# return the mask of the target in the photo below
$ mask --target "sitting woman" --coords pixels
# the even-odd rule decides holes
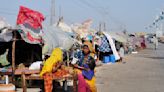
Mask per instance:
[[[57,70],[62,64],[63,57],[63,53],[61,49],[59,48],[55,48],[52,53],[50,57],[45,61],[42,70],[41,68],[40,76],[44,78],[44,89],[45,91],[43,92],[52,92],[53,87],[52,83],[53,85],[53,73],[57,71]]]
[[[96,65],[95,63],[93,51],[94,51],[91,43],[89,42],[84,42],[83,48],[82,51],[78,52],[75,56],[76,59],[77,57],[78,61],[78,62],[74,64],[75,70],[77,72],[78,76],[78,92],[97,92],[96,85],[95,86],[96,79],[94,75],[94,69]]]

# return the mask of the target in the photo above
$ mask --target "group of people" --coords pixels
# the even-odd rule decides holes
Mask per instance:
[[[85,41],[82,46],[81,50],[75,53],[74,58],[76,58],[76,60],[73,60],[71,63],[74,69],[74,71],[77,75],[78,81],[78,92],[97,92],[96,83],[95,72],[94,70],[96,66],[96,60],[94,58],[95,54],[92,43],[88,41]],[[44,78],[44,88],[45,92],[52,92],[53,88],[52,77],[54,72],[56,72],[58,68],[62,65],[63,54],[61,49],[59,48],[55,48],[50,57],[46,59],[43,66],[41,70],[40,76]]]
[[[94,44],[95,41],[93,41],[94,37],[91,38],[93,39],[85,40],[87,39],[82,39],[82,44],[78,50],[74,50],[73,57],[71,54],[72,59],[70,63],[72,66],[74,71],[77,75],[78,81],[78,92],[97,92],[96,84],[95,71],[96,64],[99,60],[103,61],[103,57],[105,56],[114,55],[120,57],[116,60],[118,61],[122,61],[125,53],[126,53],[125,44],[119,42],[117,43],[113,41],[114,40],[107,35],[101,34],[99,35],[101,42],[99,43],[98,41],[98,44]],[[40,76],[44,78],[45,90],[45,92],[52,92],[53,87],[52,86],[52,73],[56,72],[58,68],[62,65],[63,55],[63,53],[61,49],[59,48],[55,48],[50,57],[45,60],[44,65],[41,71]],[[143,36],[142,38],[143,38],[140,44],[143,47],[141,48],[146,48],[145,40]],[[113,50],[114,49],[116,50]]]

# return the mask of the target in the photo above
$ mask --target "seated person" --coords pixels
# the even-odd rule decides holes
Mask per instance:
[[[95,83],[96,79],[94,75],[94,70],[95,66],[96,66],[94,58],[93,60],[94,56],[94,52],[93,54],[94,51],[92,47],[92,44],[89,42],[84,42],[84,44],[82,50],[83,51],[78,52],[75,56],[75,57],[78,61],[75,63],[71,63],[74,64],[75,70],[77,72],[78,76],[78,92],[97,92],[96,86]]]
[[[63,55],[63,53],[61,49],[59,48],[55,48],[52,53],[50,57],[44,62],[43,67],[41,70],[40,75],[40,76],[44,78],[44,84],[45,92],[52,92],[53,87],[52,82],[53,84],[53,72],[56,72],[58,68],[62,65]]]

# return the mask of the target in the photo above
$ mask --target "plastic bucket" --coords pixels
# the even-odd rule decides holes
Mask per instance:
[[[110,60],[110,56],[104,56],[103,59],[103,63],[109,63]]]
[[[116,59],[115,61],[115,56],[114,55],[110,55],[109,57],[109,61],[112,63],[115,63]]]

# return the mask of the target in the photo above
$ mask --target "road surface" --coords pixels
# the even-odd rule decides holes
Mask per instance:
[[[120,63],[109,65],[111,64],[104,65],[98,68],[96,73],[97,81],[98,92],[164,92],[164,44],[159,44],[159,48],[156,50],[153,49],[153,46],[150,45],[147,49],[142,51],[137,54],[133,54],[129,55],[124,58],[124,62],[127,62],[125,63]]]

